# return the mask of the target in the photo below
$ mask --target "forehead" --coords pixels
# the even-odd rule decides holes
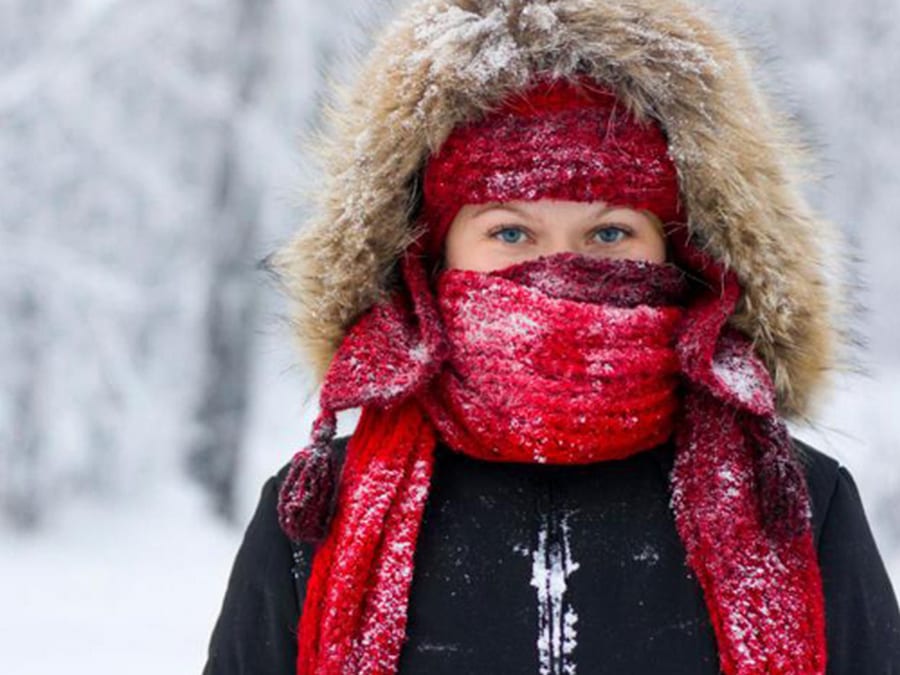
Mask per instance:
[[[599,215],[616,208],[601,201],[591,202],[583,202],[549,199],[539,200],[517,200],[501,202],[489,202],[482,204],[470,204],[465,207],[469,215],[473,217],[485,213],[496,211],[504,211],[526,215],[538,215],[561,212],[574,214]]]
[[[658,221],[654,214],[644,209],[636,209],[623,205],[610,204],[601,201],[589,202],[582,202],[548,199],[527,201],[488,202],[481,204],[469,204],[460,209],[460,215],[467,220],[475,219],[481,216],[487,217],[493,214],[509,214],[538,219],[595,219],[611,214],[619,215],[626,213]]]

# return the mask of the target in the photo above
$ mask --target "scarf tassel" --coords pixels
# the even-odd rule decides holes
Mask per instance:
[[[279,523],[282,529],[293,541],[318,542],[326,535],[335,505],[338,479],[336,463],[330,446],[336,432],[336,416],[333,410],[324,409],[313,423],[312,442],[293,456],[290,468],[280,490],[278,508]]]

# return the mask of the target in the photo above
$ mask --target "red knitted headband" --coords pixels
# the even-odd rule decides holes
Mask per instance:
[[[424,247],[432,258],[438,260],[450,225],[462,205],[517,200],[559,199],[573,201],[604,201],[610,204],[651,211],[664,223],[685,221],[680,204],[677,172],[668,152],[666,139],[658,124],[641,124],[620,105],[614,93],[587,80],[576,83],[541,79],[531,88],[511,98],[479,121],[457,127],[427,164],[424,173],[422,219],[428,226]]]

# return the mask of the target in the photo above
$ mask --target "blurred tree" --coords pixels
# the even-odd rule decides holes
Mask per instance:
[[[0,490],[1,509],[15,527],[26,530],[35,528],[39,524],[41,516],[40,485],[39,475],[42,446],[40,435],[40,421],[44,416],[41,406],[41,393],[45,344],[40,335],[42,320],[40,307],[32,287],[22,287],[14,301],[9,319],[17,324],[18,330],[7,334],[16,343],[8,346],[8,353],[16,353],[17,361],[7,372],[11,405],[9,409],[11,433],[7,441],[0,444],[0,476],[3,480]]]
[[[209,490],[216,511],[229,521],[235,518],[235,487],[247,420],[257,287],[253,280],[252,252],[256,247],[259,223],[261,189],[252,170],[244,170],[245,154],[255,152],[247,134],[266,67],[265,43],[273,6],[271,0],[238,0],[239,11],[235,13],[234,35],[228,49],[234,86],[233,112],[222,128],[221,158],[214,184],[210,245],[211,265],[204,330],[206,346],[197,414],[199,432],[188,450],[189,473]]]

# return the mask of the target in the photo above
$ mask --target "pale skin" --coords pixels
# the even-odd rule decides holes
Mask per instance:
[[[659,219],[650,212],[599,202],[579,202],[545,199],[536,201],[515,201],[465,205],[459,211],[448,230],[444,259],[445,268],[488,272],[542,256],[565,252],[608,258],[645,260],[660,263],[666,261],[666,241]]]

